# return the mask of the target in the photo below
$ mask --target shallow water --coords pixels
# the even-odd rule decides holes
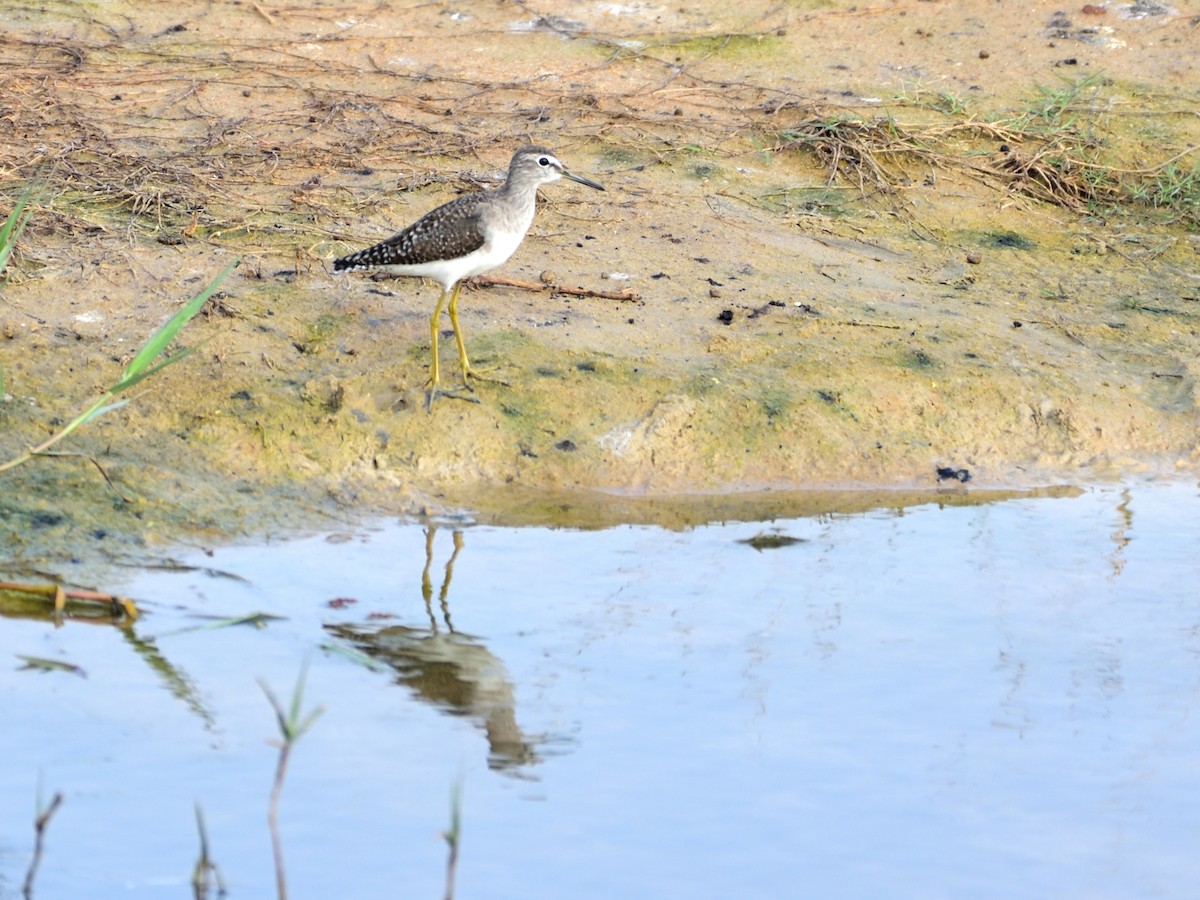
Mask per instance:
[[[280,817],[292,897],[441,896],[451,788],[463,784],[459,897],[1182,897],[1194,894],[1200,826],[1200,622],[1197,488],[1177,484],[1094,487],[1075,497],[891,509],[670,530],[645,525],[583,530],[382,522],[333,534],[193,554],[193,571],[137,572],[127,589],[149,612],[132,630],[11,618],[0,628],[0,755],[0,897],[17,897],[28,860],[38,777],[66,800],[51,823],[37,897],[184,896],[197,851],[192,802],[203,805],[213,854],[235,897],[269,897],[275,892],[265,814],[275,762],[273,715],[254,679],[261,677],[286,700],[305,659],[309,661],[306,703],[326,710],[295,748]],[[198,615],[235,616],[259,611],[287,617],[260,627],[202,628]],[[79,664],[87,675],[18,671],[17,653]],[[763,550],[741,541],[763,534],[800,539]]]

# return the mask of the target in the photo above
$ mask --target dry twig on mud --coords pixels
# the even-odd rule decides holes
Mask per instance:
[[[556,295],[566,295],[580,297],[617,300],[623,302],[640,302],[642,296],[632,289],[616,291],[608,291],[566,286],[553,283],[536,283],[499,276],[481,275],[471,279],[473,283],[480,286],[502,285],[514,287],[533,292],[550,292]]]

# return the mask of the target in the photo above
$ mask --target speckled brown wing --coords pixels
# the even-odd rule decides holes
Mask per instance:
[[[411,225],[381,243],[334,261],[334,271],[340,271],[399,265],[414,265],[462,257],[482,247],[485,241],[481,219],[481,192],[463,196],[433,210]]]

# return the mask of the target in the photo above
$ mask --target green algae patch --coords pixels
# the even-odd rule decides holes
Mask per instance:
[[[1031,251],[1037,249],[1037,243],[1029,238],[1014,231],[999,231],[982,234],[977,239],[977,243],[982,246],[995,249]]]
[[[749,61],[763,63],[778,59],[786,48],[786,44],[773,35],[758,33],[732,33],[686,38],[656,46],[652,49],[672,51],[680,57],[691,59],[713,56],[718,56],[731,62]]]

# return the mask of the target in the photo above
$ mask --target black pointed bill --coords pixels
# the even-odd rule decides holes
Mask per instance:
[[[584,185],[601,191],[605,191],[604,187],[596,182],[582,176],[576,175],[563,168],[562,173],[563,177]]]

